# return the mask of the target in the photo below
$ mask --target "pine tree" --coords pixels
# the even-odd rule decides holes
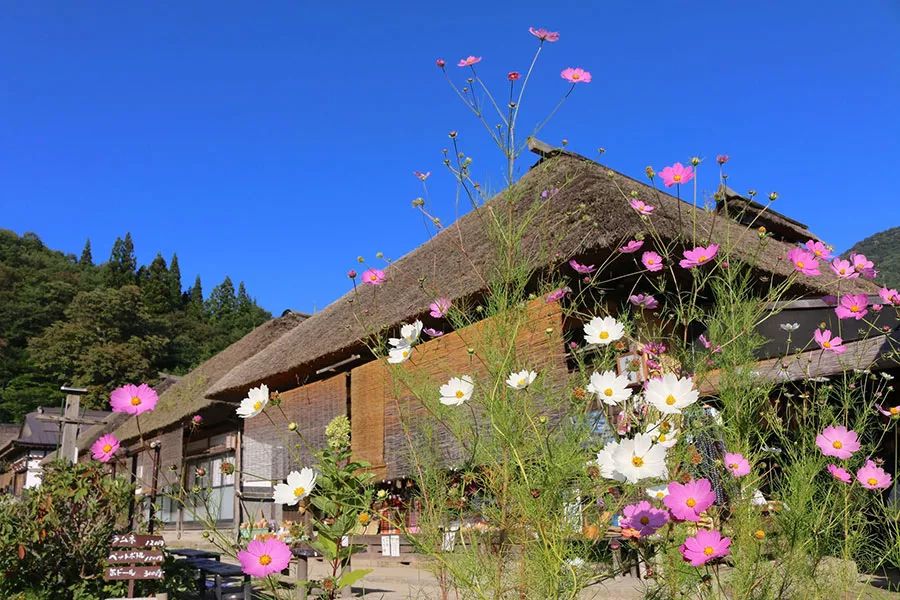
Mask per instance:
[[[201,279],[199,275],[197,275],[193,286],[190,292],[190,301],[192,304],[201,305],[202,307],[203,301],[203,295],[202,288]]]
[[[149,266],[140,270],[140,284],[143,296],[144,304],[149,311],[154,314],[163,314],[171,311],[172,307],[171,299],[169,295],[169,284],[170,274],[163,256],[159,252]]]
[[[206,304],[211,320],[221,322],[230,320],[236,312],[237,304],[233,283],[229,276],[226,276],[222,283],[215,287],[212,291]]]
[[[92,266],[93,264],[91,244],[89,237],[86,241],[79,260],[79,264],[83,266]]]
[[[110,287],[120,287],[124,285],[131,285],[135,283],[137,263],[134,252],[134,247],[132,238],[130,232],[126,234],[125,239],[117,238],[113,246],[110,259],[106,266],[107,274],[107,282]]]
[[[182,288],[180,268],[178,260],[177,254],[173,253],[169,266],[169,288],[168,292],[172,308],[182,306]]]

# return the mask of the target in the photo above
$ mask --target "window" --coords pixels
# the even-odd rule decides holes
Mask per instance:
[[[207,521],[231,521],[234,516],[234,473],[226,474],[221,471],[224,462],[234,463],[234,451],[221,454],[186,460],[186,495],[183,521],[187,523]]]

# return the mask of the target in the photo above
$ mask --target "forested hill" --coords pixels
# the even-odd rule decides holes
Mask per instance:
[[[241,282],[236,290],[228,276],[204,298],[199,276],[185,291],[176,255],[168,262],[159,254],[149,265],[137,266],[131,234],[116,240],[109,261],[95,265],[88,240],[80,257],[51,250],[32,232],[20,236],[0,228],[0,422],[20,421],[22,416],[39,405],[52,406],[60,402],[60,385],[71,384],[89,388],[88,406],[102,406],[108,392],[122,383],[158,380],[160,373],[182,374],[236,340],[272,316],[251,298]]]
[[[900,288],[900,225],[883,231],[870,236],[855,244],[848,253],[861,253],[874,262],[879,273],[878,280],[891,288]]]

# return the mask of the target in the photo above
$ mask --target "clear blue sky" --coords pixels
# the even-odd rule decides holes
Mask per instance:
[[[349,287],[345,273],[358,255],[398,257],[426,239],[426,232],[409,202],[421,191],[412,170],[432,170],[432,206],[447,221],[454,215],[450,176],[442,172],[440,151],[453,128],[482,167],[478,178],[496,188],[502,177],[479,128],[448,89],[433,63],[439,55],[452,64],[469,53],[484,56],[479,73],[505,90],[507,70],[524,70],[535,45],[527,26],[545,26],[561,33],[561,41],[545,48],[523,118],[532,120],[549,108],[566,88],[558,73],[565,66],[582,66],[593,72],[594,82],[579,88],[541,137],[553,143],[567,137],[572,150],[595,158],[598,146],[607,148],[603,163],[632,175],[696,155],[731,154],[731,184],[737,189],[779,190],[777,208],[801,220],[840,249],[869,234],[900,223],[896,170],[900,162],[900,4],[892,0],[845,3],[804,1],[710,2],[587,2],[350,3],[320,2],[33,2],[4,2],[0,35],[0,227],[36,232],[49,246],[76,254],[90,237],[96,259],[105,260],[116,236],[132,231],[141,262],[177,251],[187,286],[198,272],[207,292],[226,275],[246,281],[250,292],[271,311],[321,309]],[[703,188],[713,188],[712,168]]]

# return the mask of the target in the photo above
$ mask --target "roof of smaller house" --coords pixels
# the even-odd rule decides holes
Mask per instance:
[[[16,436],[8,441],[4,446],[0,447],[0,455],[7,453],[14,446],[24,447],[52,448],[58,446],[62,424],[56,420],[43,419],[42,417],[60,417],[63,413],[59,407],[40,408],[27,414]],[[87,419],[102,420],[112,413],[108,411],[89,409],[80,410],[79,417]]]
[[[10,423],[0,423],[0,448],[4,447],[14,439],[18,437],[21,426],[20,424]]]

